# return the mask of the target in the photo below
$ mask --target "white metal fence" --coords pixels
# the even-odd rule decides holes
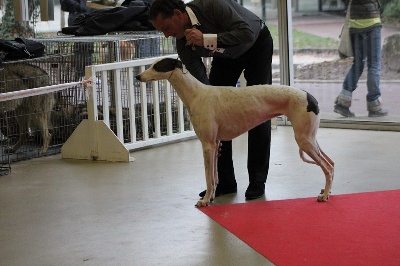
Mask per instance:
[[[177,58],[177,54],[159,57],[88,66],[85,72],[86,79],[85,84],[87,100],[88,119],[83,120],[61,149],[63,158],[80,159],[90,159],[110,161],[131,161],[130,151],[140,148],[194,137],[195,134],[191,126],[183,104],[166,80],[141,83],[134,78],[156,60],[167,57]]]

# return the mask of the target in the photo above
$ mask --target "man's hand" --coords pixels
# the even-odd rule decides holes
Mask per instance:
[[[187,41],[186,45],[193,45],[200,46],[204,46],[203,33],[199,30],[195,28],[185,29],[185,36]]]

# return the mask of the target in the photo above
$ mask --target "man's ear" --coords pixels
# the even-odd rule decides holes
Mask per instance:
[[[179,19],[181,17],[183,13],[179,10],[178,9],[174,9],[174,13],[173,11],[174,15],[176,15]]]

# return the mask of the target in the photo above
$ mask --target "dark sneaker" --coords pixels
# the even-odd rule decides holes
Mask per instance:
[[[349,107],[345,107],[345,106],[339,104],[335,104],[334,108],[334,112],[339,114],[343,116],[344,117],[355,117],[355,114],[350,111]]]
[[[388,110],[386,109],[381,109],[378,111],[368,111],[368,116],[371,117],[378,117],[387,116],[388,114]]]
[[[262,197],[265,193],[265,185],[264,183],[260,184],[259,182],[250,182],[250,183],[245,193],[245,196],[247,200],[251,200],[256,199]]]
[[[222,187],[217,186],[215,194],[215,197],[219,197],[219,196],[227,194],[236,193],[237,191],[237,186],[227,187],[228,188]],[[205,196],[206,192],[206,190],[203,191],[199,193],[199,195],[202,199]]]

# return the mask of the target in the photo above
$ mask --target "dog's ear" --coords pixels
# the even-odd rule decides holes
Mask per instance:
[[[175,68],[179,68],[182,69],[182,62],[177,59],[167,58],[166,58],[159,61],[154,64],[153,69],[157,71],[158,72],[168,72],[174,70]]]
[[[176,68],[183,69],[183,65],[181,61],[177,59],[176,60],[175,64]]]

